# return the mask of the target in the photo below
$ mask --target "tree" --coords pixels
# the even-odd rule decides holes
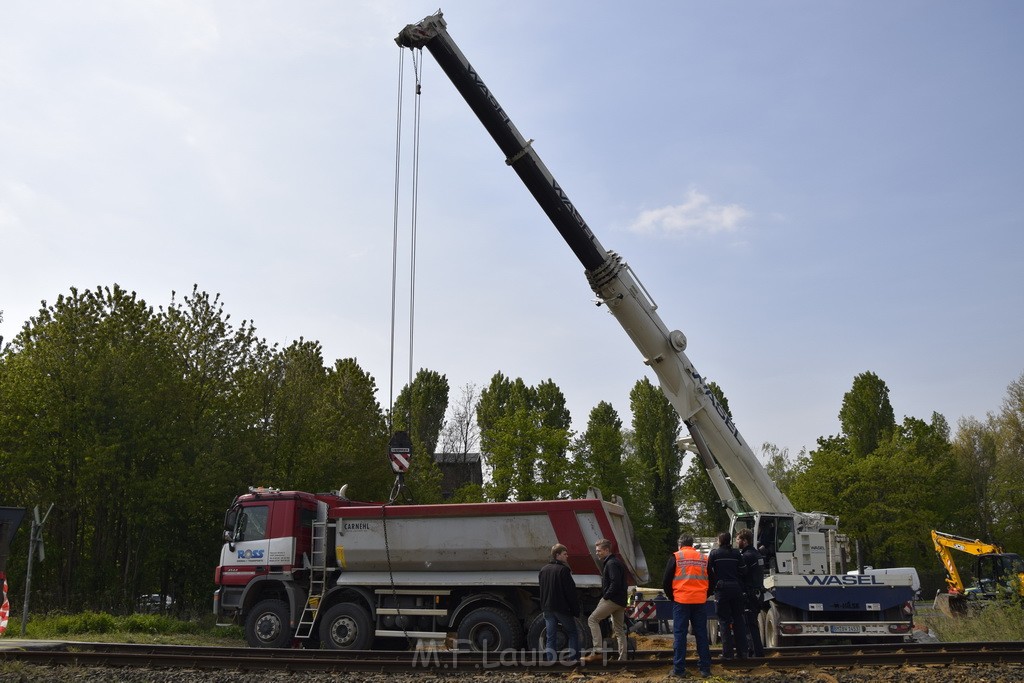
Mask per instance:
[[[442,500],[441,489],[442,473],[434,457],[448,404],[449,385],[446,376],[422,368],[414,378],[411,384],[403,388],[395,402],[392,418],[392,431],[407,431],[410,436],[413,454],[408,475],[408,484],[417,503],[436,503]]]
[[[956,436],[952,444],[953,455],[958,464],[958,475],[968,486],[968,498],[961,501],[964,513],[963,526],[956,527],[955,534],[985,539],[994,539],[1000,530],[997,526],[997,471],[999,444],[999,430],[996,418],[991,413],[985,423],[973,417],[965,417],[960,419]]]
[[[476,417],[476,405],[480,398],[480,391],[475,384],[470,383],[462,387],[460,398],[454,405],[450,405],[449,416],[444,425],[440,439],[440,452],[453,456],[461,456],[456,462],[465,462],[465,457],[470,453],[479,452],[479,428]]]
[[[0,477],[7,485],[7,500],[24,506],[56,502],[48,527],[51,561],[39,566],[35,584],[46,591],[53,608],[75,609],[90,604],[111,609],[125,604],[142,581],[153,581],[152,568],[159,555],[147,541],[158,528],[166,511],[152,504],[159,491],[173,486],[173,479],[162,478],[161,464],[174,455],[175,445],[166,435],[174,430],[175,407],[180,401],[181,377],[173,364],[172,347],[151,306],[117,286],[86,291],[73,289],[30,319],[0,357]]]
[[[998,537],[1007,548],[1024,548],[1024,489],[1020,484],[1021,475],[1024,470],[1024,372],[1018,378],[1009,384],[997,421],[998,429],[998,443],[993,493],[996,503],[996,526],[1004,532]]]
[[[946,436],[944,418],[934,415],[931,423],[910,416],[871,454],[854,462],[855,472],[843,494],[848,506],[854,509],[846,518],[845,531],[860,539],[868,563],[877,566],[928,566],[934,559],[930,530],[944,527],[959,516],[961,502],[966,492],[965,481],[958,476],[956,462]]]
[[[590,487],[596,487],[606,495],[616,494],[622,497],[627,509],[632,508],[633,501],[626,479],[626,472],[623,464],[624,448],[624,439],[621,420],[611,404],[603,401],[591,410],[585,431],[574,440],[572,448],[574,455],[572,473],[568,478],[570,494],[574,497],[583,497]]]
[[[890,401],[888,388],[878,376],[871,372],[864,372],[855,377],[851,390],[844,395],[839,417],[843,432],[847,438],[851,455],[861,457],[873,452],[895,429],[895,419]]]
[[[521,378],[511,381],[499,372],[494,375],[488,387],[483,390],[476,411],[480,432],[481,456],[490,468],[491,480],[485,487],[486,496],[492,500],[533,500],[558,497],[566,493],[563,484],[570,433],[568,426],[569,415],[562,392],[549,380],[535,388],[525,385]]]
[[[630,403],[633,416],[633,442],[634,454],[643,464],[643,468],[651,482],[652,536],[657,539],[655,547],[645,548],[653,558],[675,551],[679,530],[676,499],[676,493],[681,467],[681,454],[676,444],[680,429],[680,419],[664,394],[647,379],[643,378],[636,383],[630,393]]]
[[[265,407],[259,416],[259,424],[264,425],[264,437],[262,449],[265,470],[256,474],[254,481],[289,489],[296,489],[297,470],[311,458],[316,446],[315,414],[318,403],[326,390],[328,374],[320,343],[300,338],[286,348],[272,355],[253,379],[254,384],[262,381],[264,386],[255,388],[253,394],[263,397],[262,402]]]
[[[297,466],[295,484],[298,489],[310,491],[334,490],[347,483],[352,494],[363,500],[386,499],[392,479],[392,472],[387,458],[388,436],[385,416],[376,398],[377,387],[373,377],[364,371],[353,357],[336,361],[334,366],[328,371],[325,390],[314,409],[314,447],[308,459]]]
[[[801,450],[800,454],[794,460],[789,454],[788,448],[780,448],[774,444],[766,442],[762,446],[761,458],[764,462],[764,467],[768,475],[776,484],[782,493],[788,497],[794,481],[800,474],[803,468],[807,465],[808,457],[805,450]]]

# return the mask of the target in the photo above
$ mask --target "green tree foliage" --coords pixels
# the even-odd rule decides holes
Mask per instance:
[[[317,491],[338,489],[342,484],[349,484],[349,494],[360,500],[385,499],[393,476],[387,457],[388,435],[384,413],[376,398],[377,387],[374,379],[360,367],[354,358],[338,360],[327,374],[325,391],[318,402],[314,415],[316,435],[315,446],[309,457],[296,472],[296,485],[300,490]]]
[[[853,475],[844,493],[844,504],[849,510],[844,525],[845,532],[861,540],[864,552],[874,566],[928,566],[934,556],[929,530],[943,527],[958,517],[966,490],[945,432],[945,421],[934,415],[931,423],[909,417],[872,453],[853,463]]]
[[[317,443],[317,434],[315,418],[318,404],[326,389],[328,374],[319,342],[305,340],[301,338],[278,353],[273,354],[265,363],[266,372],[252,377],[253,393],[259,401],[258,423],[263,434],[265,471],[259,468],[253,478],[254,483],[288,483],[289,488],[297,487],[297,468],[310,459]]]
[[[570,440],[569,415],[562,392],[549,380],[536,387],[527,386],[520,377],[512,381],[499,372],[482,392],[476,411],[480,432],[481,454],[491,471],[491,481],[484,487],[487,498],[494,501],[551,499],[566,495],[564,477],[567,469],[566,456]]]
[[[87,599],[111,608],[125,604],[146,568],[153,565],[151,537],[159,533],[166,511],[152,505],[168,497],[152,481],[180,451],[171,435],[178,431],[176,420],[183,393],[182,379],[176,371],[173,343],[151,308],[133,294],[117,287],[81,292],[75,289],[39,311],[4,350],[0,367],[0,478],[8,485],[4,497],[12,504],[30,506],[52,502],[57,505],[47,524],[49,560],[39,567],[35,580],[51,589],[50,599],[55,606],[79,607]],[[173,479],[167,478],[163,488],[171,487]]]
[[[436,503],[442,500],[441,489],[442,473],[434,457],[448,407],[449,387],[447,378],[437,372],[421,369],[410,384],[403,388],[395,402],[392,421],[392,431],[405,431],[409,433],[412,444],[412,456],[407,481],[417,503]]]
[[[986,422],[982,422],[972,416],[960,418],[956,436],[952,444],[953,454],[957,462],[959,473],[968,489],[968,497],[962,503],[963,517],[958,527],[940,530],[959,535],[983,539],[997,538],[1001,530],[997,527],[998,505],[996,497],[999,442],[998,424],[994,416],[990,415]]]
[[[944,416],[934,413],[930,422],[907,416],[901,425],[890,424],[892,412],[885,383],[871,372],[855,377],[853,388],[845,395],[840,418],[844,434],[818,439],[818,448],[799,461],[787,493],[796,507],[803,510],[823,510],[841,518],[843,532],[860,542],[864,561],[875,566],[915,566],[925,571],[935,563],[929,536],[930,529],[956,525],[963,516],[963,502],[971,497],[969,479],[965,476],[962,464],[949,441],[949,428]]]
[[[877,375],[871,372],[864,372],[855,377],[851,390],[844,395],[839,417],[843,432],[846,437],[851,455],[857,457],[864,456],[872,452],[891,434],[895,427],[895,418],[889,398],[889,389]]]
[[[650,482],[651,527],[640,537],[649,539],[644,551],[651,557],[660,557],[675,550],[679,531],[676,495],[682,462],[682,455],[676,445],[680,430],[680,419],[664,394],[645,377],[636,383],[630,393],[631,408],[633,415],[633,455],[639,462],[644,475]]]
[[[0,353],[0,479],[6,483],[5,504],[28,506],[56,504],[46,526],[47,560],[34,571],[33,588],[46,596],[46,608],[128,610],[139,593],[161,592],[174,595],[180,608],[205,608],[209,598],[211,572],[220,548],[220,520],[231,499],[253,484],[322,491],[348,481],[364,498],[384,498],[392,478],[386,459],[386,430],[373,379],[350,358],[325,369],[319,344],[301,340],[281,351],[258,338],[251,322],[233,325],[218,298],[195,289],[158,310],[117,286],[88,291],[73,290],[41,309]],[[25,534],[20,535],[13,553],[25,552]],[[22,568],[13,564],[8,571],[16,582]]]
[[[996,528],[1003,530],[996,538],[1007,548],[1024,553],[1024,487],[1020,485],[1021,475],[1024,471],[1024,372],[1018,378],[1009,384],[997,421],[998,436],[993,494],[997,507]]]
[[[804,450],[794,459],[790,456],[787,448],[780,448],[774,444],[766,442],[762,446],[761,458],[764,463],[764,467],[768,475],[776,484],[783,494],[789,497],[794,482],[806,465],[808,457]]]
[[[572,450],[574,454],[572,472],[567,478],[570,494],[574,497],[583,497],[591,486],[598,488],[605,496],[618,495],[622,498],[628,510],[633,508],[633,500],[628,486],[623,460],[625,450],[621,419],[611,404],[603,401],[590,411],[586,430],[573,441]]]

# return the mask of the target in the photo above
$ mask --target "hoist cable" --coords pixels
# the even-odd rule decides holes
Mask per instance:
[[[415,80],[415,93],[413,123],[412,184],[410,226],[411,243],[410,250],[409,337],[409,350],[408,385],[411,389],[414,377],[414,338],[416,267],[417,245],[418,191],[418,180],[421,118],[421,73],[418,56],[423,56],[421,52],[413,51],[413,64]],[[407,423],[411,429],[412,423],[412,417],[411,413],[412,401],[408,403],[410,413],[407,417]]]
[[[393,242],[392,265],[390,337],[388,424],[388,432],[392,432],[393,422],[395,345],[398,249],[399,212],[401,165],[401,143],[404,66],[405,50],[399,50],[400,55],[398,71],[398,88],[395,157],[394,198],[393,209]]]

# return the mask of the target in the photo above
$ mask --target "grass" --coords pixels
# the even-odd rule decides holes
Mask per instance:
[[[157,614],[135,614],[124,616],[117,616],[101,612],[85,612],[71,615],[58,614],[31,618],[27,624],[25,638],[41,640],[67,640],[153,644],[208,645],[239,646],[245,643],[241,626],[217,627],[214,623],[212,616],[193,620],[179,619]],[[12,617],[4,639],[21,638],[20,620]]]
[[[928,626],[942,642],[950,642],[1020,641],[1024,641],[1024,603],[1018,600],[1009,600],[1004,602],[991,604],[981,609],[972,611],[965,615],[951,618],[937,612],[919,615],[915,620],[919,623]]]
[[[158,614],[137,614],[117,616],[101,612],[85,612],[71,615],[55,614],[30,618],[26,630],[25,639],[134,643],[144,644],[245,646],[244,631],[238,626],[216,627],[212,614],[193,619],[180,619]],[[951,618],[936,612],[922,610],[914,619],[918,624],[927,626],[942,642],[1024,641],[1024,603],[1016,599],[993,604],[963,616]],[[21,628],[19,619],[11,617],[4,639],[12,640],[20,638]]]

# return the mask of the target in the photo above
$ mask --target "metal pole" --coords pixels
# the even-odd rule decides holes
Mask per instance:
[[[40,561],[45,557],[43,545],[42,529],[54,507],[52,502],[45,515],[40,519],[38,505],[34,509],[34,518],[32,524],[30,536],[30,543],[25,583],[25,594],[21,627],[21,637],[25,636],[28,618],[30,590],[33,560],[34,555],[38,552]]]
[[[35,513],[36,519],[33,519],[30,534],[30,541],[25,582],[25,592],[21,625],[21,637],[25,638],[28,616],[30,590],[33,560],[36,551],[37,535],[37,530],[40,526],[37,521],[38,515],[38,507],[35,507]]]

